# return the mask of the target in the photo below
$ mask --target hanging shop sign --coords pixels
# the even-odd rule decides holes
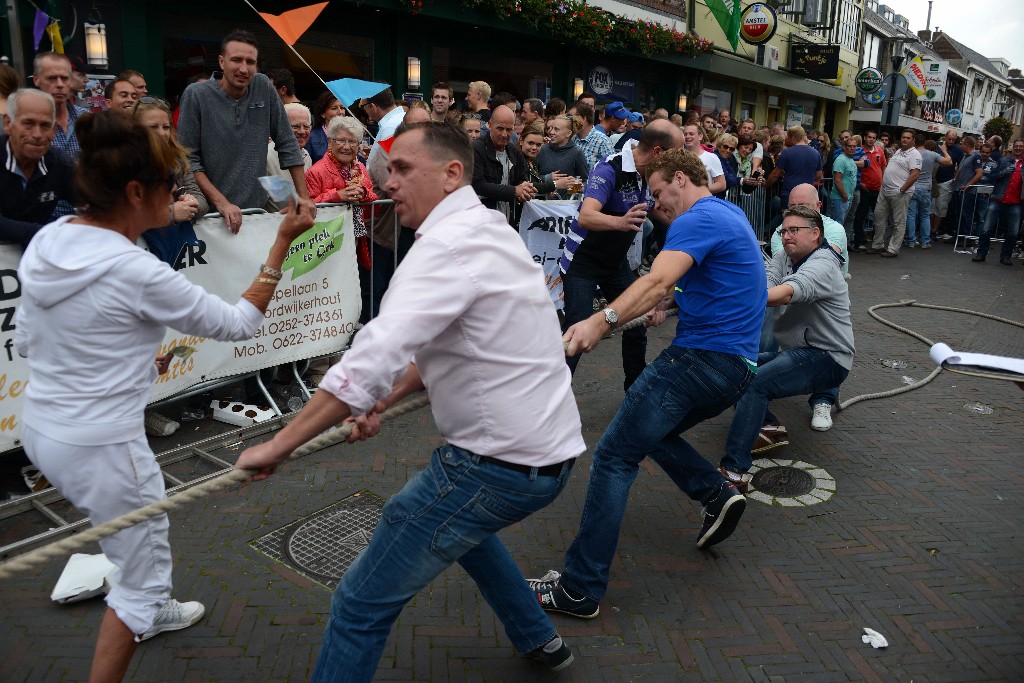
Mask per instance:
[[[957,126],[961,123],[963,119],[963,115],[960,109],[951,109],[946,111],[945,116],[945,120],[949,125]]]
[[[934,60],[928,60],[923,61],[924,84],[925,94],[918,97],[918,101],[925,101],[942,102],[945,98],[945,94],[949,63],[948,61]]]
[[[748,44],[757,45],[765,43],[775,35],[778,24],[777,12],[770,6],[763,3],[754,3],[743,10],[741,17],[740,30],[739,34],[741,39]]]
[[[871,105],[878,105],[886,98],[886,94],[881,87],[877,90],[870,93],[861,93],[861,96],[864,102]]]
[[[825,45],[801,44],[791,46],[790,57],[790,70],[793,74],[807,78],[822,80],[834,80],[838,77],[840,47],[836,45]]]
[[[857,75],[855,79],[855,85],[858,91],[864,94],[873,93],[879,90],[882,83],[883,75],[877,68],[869,67],[861,70]]]

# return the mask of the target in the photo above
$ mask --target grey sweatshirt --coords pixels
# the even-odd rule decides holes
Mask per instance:
[[[231,202],[241,208],[263,208],[269,198],[256,179],[266,174],[267,137],[274,139],[282,169],[303,165],[303,159],[283,106],[269,79],[263,74],[256,74],[241,99],[234,100],[213,80],[193,84],[187,87],[182,97],[178,133],[181,144],[189,150],[189,162],[193,172],[205,172],[212,184]]]
[[[811,253],[794,273],[793,262],[783,250],[775,254],[767,269],[768,287],[787,283],[795,290],[790,304],[776,308],[774,319],[774,334],[782,350],[803,347],[809,347],[824,350],[843,368],[850,370],[855,352],[847,282],[841,273],[839,259],[831,249],[818,249]]]
[[[570,143],[562,147],[556,147],[551,143],[545,144],[540,150],[536,158],[536,162],[541,174],[548,174],[554,171],[558,171],[565,174],[587,180],[589,171],[583,151],[571,140]]]

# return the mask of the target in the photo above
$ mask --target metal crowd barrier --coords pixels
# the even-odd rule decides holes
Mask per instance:
[[[987,216],[987,204],[994,189],[993,185],[974,185],[960,192],[960,205],[957,220],[957,232],[954,244],[953,253],[969,254],[973,253],[973,248],[969,243],[978,241],[980,231],[983,227]],[[970,210],[965,222],[964,210],[969,204]],[[984,202],[985,210],[979,211],[979,205]],[[1002,238],[997,239],[994,234],[992,241],[1002,242]],[[975,215],[978,219],[975,224]]]
[[[739,206],[747,218],[759,241],[766,242],[770,240],[770,235],[767,235],[767,226],[770,218],[767,214],[768,191],[764,186],[760,186],[749,192],[743,192],[740,187],[733,187],[726,191],[726,200]]]

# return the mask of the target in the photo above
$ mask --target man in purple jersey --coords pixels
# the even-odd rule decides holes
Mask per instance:
[[[646,126],[639,140],[626,142],[622,151],[597,164],[589,176],[578,218],[571,225],[560,262],[560,269],[563,275],[564,317],[563,331],[593,313],[593,302],[598,286],[608,300],[614,299],[636,279],[627,262],[626,253],[647,216],[649,194],[643,175],[647,164],[665,150],[682,147],[683,135],[670,121],[657,120]],[[623,388],[627,389],[646,367],[646,331],[641,327],[622,332],[622,354],[625,377]],[[580,357],[578,353],[566,358],[570,369],[574,372]]]

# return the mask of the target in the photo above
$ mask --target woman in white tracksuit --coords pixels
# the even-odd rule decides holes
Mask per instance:
[[[163,478],[144,434],[143,414],[149,391],[158,373],[165,371],[171,355],[155,358],[167,326],[186,334],[225,340],[247,340],[258,328],[280,277],[280,268],[291,241],[313,224],[313,206],[305,203],[287,213],[265,263],[237,304],[230,304],[196,286],[135,243],[142,231],[168,224],[174,174],[182,162],[180,153],[143,126],[111,111],[80,117],[75,128],[82,150],[74,181],[80,215],[63,218],[43,228],[29,244],[18,270],[24,296],[16,318],[16,346],[32,369],[21,416],[21,436],[28,457],[68,499],[97,525],[164,497]],[[107,599],[108,608],[100,629],[89,680],[121,680],[138,642],[164,631],[188,627],[200,619],[205,609],[199,602],[180,603],[170,597],[172,567],[166,514],[100,541],[103,551],[121,572]]]

